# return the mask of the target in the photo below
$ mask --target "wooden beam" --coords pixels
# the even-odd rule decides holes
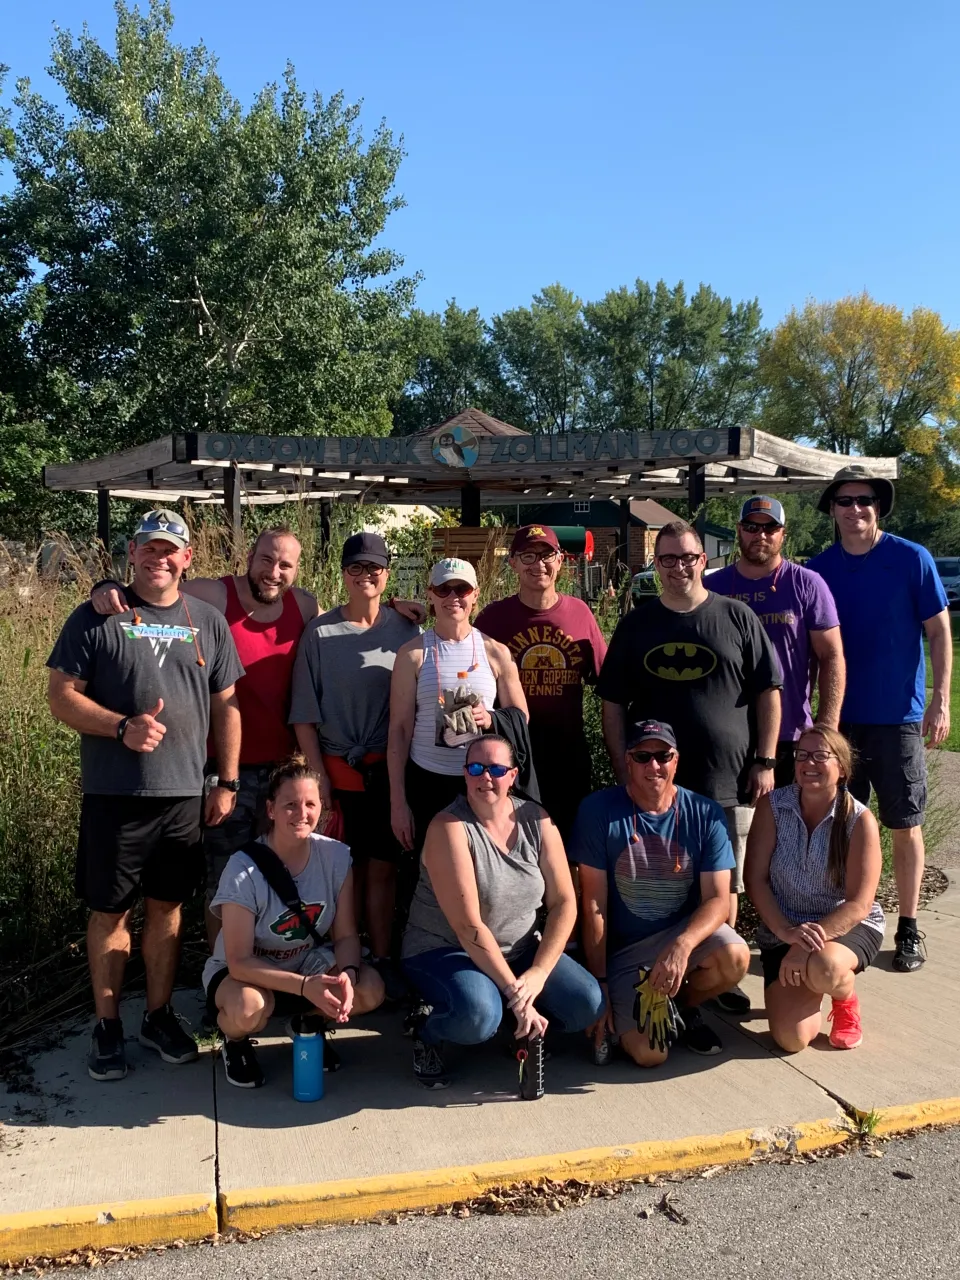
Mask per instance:
[[[223,471],[224,489],[224,504],[227,516],[232,558],[239,564],[242,554],[241,480],[237,468],[234,464]]]
[[[103,485],[113,489],[113,482],[174,460],[174,438],[168,435],[152,442],[113,454],[109,454],[92,460],[44,468],[44,483],[46,487],[57,490],[76,490]]]

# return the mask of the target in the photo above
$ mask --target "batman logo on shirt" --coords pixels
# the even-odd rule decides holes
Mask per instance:
[[[308,925],[303,918],[304,914],[309,920],[310,924],[315,924],[325,909],[326,903],[317,903],[313,904],[305,904],[305,910],[302,914],[294,909],[288,909],[270,924],[270,931],[288,942],[306,940],[310,935]]]
[[[644,667],[649,673],[662,679],[680,682],[694,681],[712,673],[717,665],[717,656],[713,651],[702,645],[691,642],[669,642],[654,647],[644,656]]]

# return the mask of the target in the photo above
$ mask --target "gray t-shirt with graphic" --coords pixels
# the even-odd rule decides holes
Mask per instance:
[[[182,597],[170,606],[149,605],[127,587],[125,596],[136,609],[120,615],[100,616],[89,602],[77,608],[66,621],[46,666],[86,681],[85,696],[124,717],[150,712],[162,697],[164,706],[157,719],[167,728],[163,739],[154,752],[137,752],[112,737],[81,734],[81,777],[83,794],[162,796],[198,796],[202,792],[211,696],[232,687],[244,672],[225,618],[216,608],[193,597],[186,607]]]
[[[334,965],[333,946],[316,947],[307,927],[271,888],[251,858],[241,850],[228,860],[211,905],[211,911],[220,918],[223,904],[238,904],[254,916],[254,955],[265,964],[283,971],[301,973],[325,973]],[[325,939],[333,924],[342,887],[351,866],[350,848],[341,842],[319,834],[310,836],[310,856],[302,872],[293,879],[318,935]],[[217,938],[212,956],[206,961],[202,979],[205,989],[215,974],[227,966],[222,930]]]
[[[329,754],[344,757],[354,764],[366,753],[386,751],[391,676],[398,648],[419,634],[419,627],[389,607],[382,607],[373,626],[363,627],[345,620],[339,607],[310,621],[301,639],[294,668],[289,723],[315,724],[322,749]]]

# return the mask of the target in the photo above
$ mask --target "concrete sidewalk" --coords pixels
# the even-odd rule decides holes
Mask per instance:
[[[38,1094],[0,1097],[0,1260],[79,1247],[201,1237],[223,1226],[266,1227],[289,1222],[359,1217],[383,1209],[453,1201],[505,1180],[542,1176],[635,1176],[644,1171],[720,1162],[784,1143],[812,1147],[841,1139],[848,1123],[842,1104],[864,1112],[893,1107],[886,1128],[960,1119],[960,889],[954,886],[921,915],[931,959],[917,976],[891,973],[893,920],[877,965],[857,981],[864,1012],[865,1044],[852,1054],[832,1050],[824,1038],[801,1055],[788,1059],[773,1048],[763,1015],[758,959],[745,983],[756,1010],[743,1020],[711,1016],[724,1039],[724,1055],[706,1060],[678,1049],[665,1067],[646,1074],[620,1060],[602,1071],[592,1067],[579,1041],[561,1045],[547,1066],[548,1095],[537,1104],[521,1104],[515,1097],[516,1068],[497,1041],[451,1059],[456,1083],[440,1095],[424,1093],[411,1078],[409,1041],[401,1038],[398,1016],[378,1013],[335,1038],[345,1069],[326,1080],[326,1097],[318,1104],[300,1105],[291,1098],[291,1045],[281,1036],[260,1036],[260,1057],[269,1082],[257,1093],[227,1087],[218,1056],[205,1049],[197,1065],[170,1067],[135,1042],[142,1004],[132,999],[125,1009],[130,1072],[125,1082],[98,1085],[85,1075],[86,1026],[35,1062]],[[177,1007],[198,1027],[199,999],[183,992]]]

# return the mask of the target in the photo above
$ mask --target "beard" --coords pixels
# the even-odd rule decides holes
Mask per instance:
[[[740,551],[742,558],[755,565],[762,566],[768,564],[780,554],[780,547],[774,548],[768,543],[760,543],[754,544],[748,549],[741,542]]]
[[[258,584],[248,571],[246,576],[249,589],[256,602],[263,604],[274,603],[281,598],[287,589],[284,584],[280,584],[275,595],[271,596],[265,596],[262,592]]]

